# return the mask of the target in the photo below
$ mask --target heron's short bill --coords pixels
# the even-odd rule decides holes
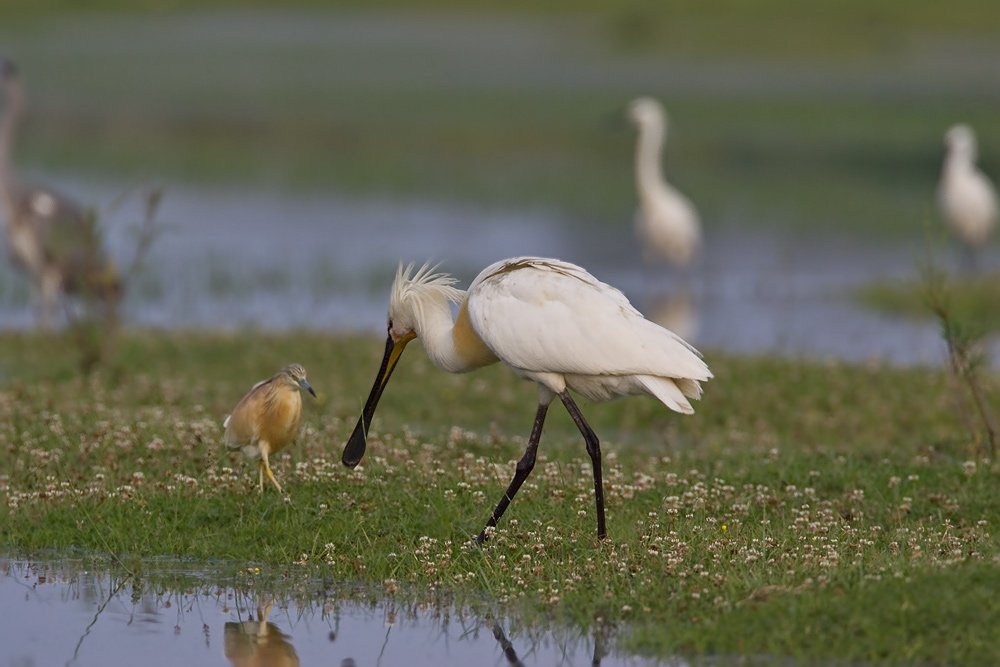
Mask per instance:
[[[317,395],[313,389],[306,380],[305,378],[301,378],[296,382],[300,387],[308,392],[315,397],[317,397]]]

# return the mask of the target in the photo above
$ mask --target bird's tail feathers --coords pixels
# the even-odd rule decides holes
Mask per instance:
[[[698,380],[687,378],[674,378],[673,380],[679,389],[686,397],[697,400],[701,398],[702,392],[702,388]]]
[[[674,378],[651,376],[638,376],[638,380],[646,390],[672,410],[685,414],[691,414],[695,411],[686,397],[697,398],[701,395],[701,388],[697,381],[686,378]]]

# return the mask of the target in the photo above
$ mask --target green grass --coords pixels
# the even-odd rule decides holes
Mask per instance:
[[[551,409],[536,468],[484,550],[471,542],[508,482],[534,415],[535,389],[499,366],[461,377],[435,370],[419,348],[406,352],[383,397],[362,467],[351,472],[338,459],[373,380],[383,346],[378,338],[291,334],[163,334],[136,332],[122,337],[113,364],[88,378],[78,378],[61,338],[0,333],[0,485],[6,498],[0,552],[115,555],[125,563],[161,556],[251,564],[278,580],[291,570],[302,577],[490,601],[525,624],[554,619],[582,629],[615,624],[618,644],[638,654],[761,655],[899,663],[991,664],[996,653],[988,643],[1000,613],[994,590],[1000,583],[1000,549],[996,537],[1000,466],[975,454],[973,440],[955,414],[943,370],[706,355],[715,376],[694,416],[682,417],[645,398],[581,407],[603,442],[609,541],[597,543],[589,460],[571,422],[558,405]],[[220,451],[222,419],[250,385],[292,360],[304,364],[320,400],[308,398],[299,441],[271,461],[287,495],[256,489],[256,470]],[[987,393],[997,396],[996,377],[989,376]]]
[[[1000,274],[985,274],[973,276],[952,276],[947,282],[947,300],[954,317],[975,332],[988,333],[1000,330],[1000,310],[996,307],[1000,302]],[[927,287],[921,280],[913,279],[871,284],[858,290],[858,297],[865,305],[889,314],[915,319],[933,320],[935,316],[927,302]]]

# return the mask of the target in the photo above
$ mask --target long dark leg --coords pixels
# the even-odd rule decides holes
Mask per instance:
[[[507,490],[490,517],[485,527],[477,538],[477,543],[481,545],[486,540],[486,530],[491,527],[495,527],[516,493],[534,467],[537,449],[548,407],[548,404],[539,404],[528,445],[522,458],[517,464],[514,476]]]
[[[592,461],[597,515],[597,537],[602,540],[607,538],[604,503],[600,445],[596,435],[584,418],[582,414],[568,392],[564,390],[558,394],[573,420],[584,437],[589,455]]]
[[[498,622],[494,619],[490,619],[492,626],[492,631],[495,638],[499,643],[510,665],[517,667],[525,667],[523,662],[519,659],[515,650],[512,644],[506,636],[504,631]]]

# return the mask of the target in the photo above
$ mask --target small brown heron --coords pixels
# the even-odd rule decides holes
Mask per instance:
[[[249,459],[259,459],[259,488],[262,493],[265,472],[280,493],[282,488],[275,478],[269,464],[269,456],[290,444],[297,434],[301,420],[302,402],[299,388],[304,389],[315,397],[315,393],[306,380],[306,371],[300,364],[290,364],[269,379],[257,383],[238,403],[232,413],[224,422],[226,447],[230,450],[241,449]]]

